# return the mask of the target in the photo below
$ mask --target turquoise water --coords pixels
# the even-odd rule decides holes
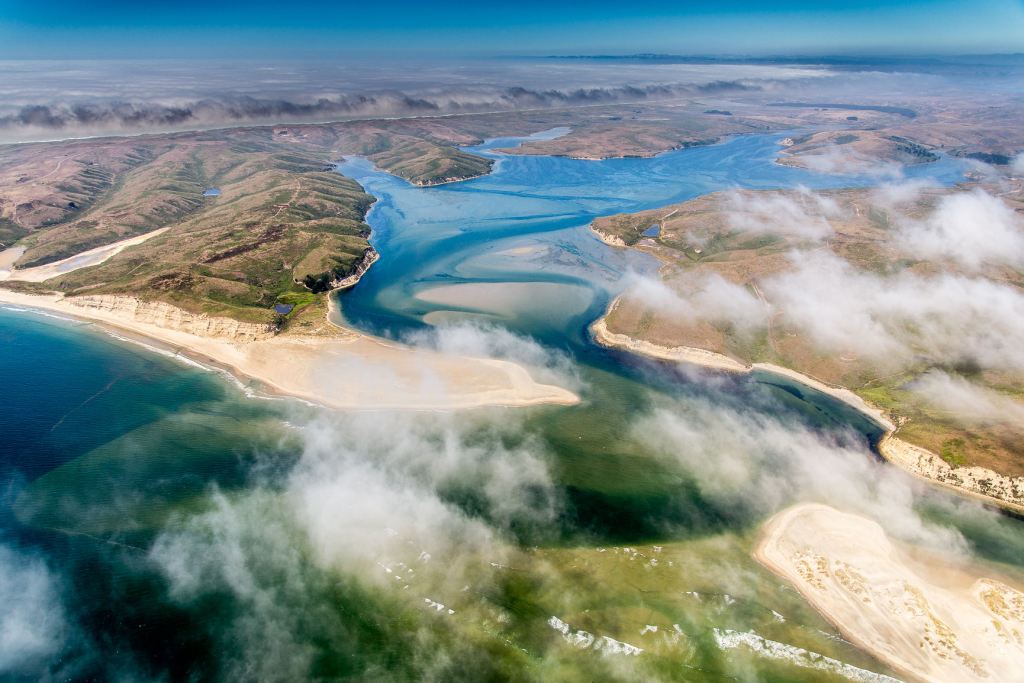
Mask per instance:
[[[567,425],[549,430],[571,432],[580,420],[605,427],[577,440],[573,449],[589,453],[609,450],[606,429],[621,430],[645,404],[651,385],[671,394],[708,396],[708,388],[655,365],[592,344],[586,330],[625,286],[627,273],[654,273],[658,262],[643,253],[606,246],[587,227],[598,216],[649,209],[729,188],[769,189],[801,186],[818,189],[877,184],[878,178],[864,175],[828,175],[776,164],[782,134],[737,137],[715,145],[668,152],[653,158],[612,159],[598,162],[555,157],[516,156],[493,151],[517,146],[524,138],[498,138],[465,150],[497,160],[490,176],[424,189],[376,169],[363,158],[346,159],[338,168],[378,198],[367,219],[373,229],[371,242],[385,256],[364,275],[358,287],[338,295],[344,322],[377,334],[402,338],[432,322],[473,321],[500,325],[569,354],[591,390],[583,407],[558,413]],[[766,401],[787,418],[839,431],[853,427],[871,443],[881,435],[880,427],[840,402],[777,377],[757,375],[720,382],[715,400],[751,404]],[[944,157],[936,163],[908,168],[906,176],[950,184],[963,179],[963,165]],[[468,291],[469,295],[438,302],[438,293]],[[536,140],[566,131],[557,129],[532,136]]]
[[[816,189],[878,184],[877,177],[820,174],[775,163],[782,134],[739,137],[714,145],[670,152],[651,158],[612,159],[598,162],[555,157],[513,156],[491,151],[518,145],[520,138],[500,138],[465,150],[493,157],[497,161],[491,175],[464,182],[428,188],[417,187],[373,168],[365,159],[352,158],[338,167],[379,199],[368,216],[375,248],[388,256],[371,267],[358,286],[340,297],[344,318],[361,328],[398,335],[420,325],[425,314],[451,309],[416,298],[423,290],[466,283],[549,283],[562,289],[544,296],[543,309],[558,314],[539,321],[534,316],[487,310],[508,327],[546,341],[586,346],[582,330],[599,315],[622,286],[622,275],[628,271],[649,272],[657,267],[652,258],[630,251],[607,248],[585,227],[598,216],[649,209],[729,188],[769,189],[802,186]],[[944,184],[963,180],[963,166],[945,157],[937,163],[908,168],[907,177],[928,177]],[[539,308],[526,290],[529,312]]]
[[[475,486],[446,480],[432,492],[439,500],[502,530],[518,548],[558,563],[561,554],[619,544],[676,544],[677,558],[725,560],[730,570],[700,583],[707,590],[748,596],[731,614],[714,605],[676,616],[696,645],[683,661],[667,660],[664,678],[721,680],[754,666],[768,680],[821,680],[816,672],[717,651],[708,633],[712,624],[753,629],[878,671],[885,668],[829,634],[830,627],[749,559],[749,541],[766,511],[737,500],[708,498],[675,463],[654,456],[633,430],[636,420],[656,409],[740,414],[771,420],[850,444],[870,459],[866,444],[878,437],[878,427],[842,404],[786,380],[764,376],[738,378],[688,372],[596,347],[587,338],[586,327],[621,289],[626,272],[650,272],[657,266],[642,254],[608,248],[585,228],[594,216],[654,207],[726,187],[832,187],[874,183],[872,178],[823,176],[774,164],[776,136],[752,136],[648,159],[589,161],[495,154],[517,139],[494,140],[469,151],[496,156],[495,173],[475,181],[419,189],[353,158],[340,167],[379,199],[368,219],[382,257],[340,302],[347,323],[395,338],[430,329],[431,324],[466,320],[510,330],[532,340],[579,375],[580,406],[481,413],[480,424],[452,438],[439,417],[402,415],[391,430],[375,427],[373,415],[326,427],[321,412],[286,401],[256,400],[220,375],[115,339],[89,325],[0,308],[0,376],[6,399],[0,403],[0,466],[7,488],[0,518],[0,543],[28,558],[41,558],[57,577],[68,625],[54,662],[10,674],[32,681],[45,669],[67,679],[291,679],[308,676],[418,679],[428,650],[449,651],[455,669],[505,679],[510,671],[547,666],[545,657],[563,657],[538,604],[548,580],[546,573],[489,579],[479,593],[516,616],[511,625],[488,641],[494,627],[449,632],[355,574],[323,569],[277,495],[296,492],[289,476],[303,464],[303,451],[338,429],[328,453],[344,453],[360,429],[376,436],[355,448],[370,465],[390,474],[408,466],[387,460],[408,447],[404,423],[419,425],[432,458],[442,460],[453,438],[481,448],[537,448],[550,477],[551,492],[526,488],[523,494],[556,499],[556,515],[539,525],[529,516],[505,522]],[[959,505],[953,497],[936,492],[918,505],[924,517],[958,527],[979,555],[995,561],[1019,565],[1024,549],[1018,522]],[[530,669],[534,678],[606,678],[612,673],[596,661],[569,660],[562,669]],[[960,179],[961,169],[950,159],[909,171],[948,183]],[[158,563],[152,549],[180,536],[199,540]],[[207,525],[220,504],[235,512],[223,526]],[[595,584],[594,599],[624,600],[612,587]],[[191,570],[203,579],[183,594],[179,575]],[[764,604],[784,608],[791,622],[779,627]],[[643,606],[672,611],[667,595]],[[523,651],[554,653],[520,660]],[[415,481],[431,478],[413,467]]]

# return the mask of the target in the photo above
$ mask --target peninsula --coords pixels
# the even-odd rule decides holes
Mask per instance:
[[[779,372],[847,402],[875,419],[889,433],[878,446],[882,456],[916,475],[1017,512],[1024,511],[1024,453],[1019,415],[1023,414],[1024,369],[1015,354],[999,350],[1014,332],[979,328],[973,320],[986,305],[1015,305],[1024,291],[1020,265],[987,248],[941,232],[973,229],[957,223],[961,205],[977,211],[990,224],[976,229],[1006,230],[1007,239],[1024,238],[1018,215],[1024,204],[1021,182],[1003,178],[998,186],[967,186],[945,189],[910,186],[892,190],[774,191],[717,193],[661,209],[597,219],[591,228],[605,243],[649,252],[662,262],[659,280],[627,291],[591,329],[597,342],[668,360],[696,363],[723,370]],[[931,297],[937,289],[950,292],[938,308]]]

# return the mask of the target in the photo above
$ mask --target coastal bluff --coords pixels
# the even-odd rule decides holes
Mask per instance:
[[[63,298],[68,304],[103,317],[107,316],[204,337],[243,343],[265,340],[275,336],[276,330],[273,325],[242,322],[232,318],[193,313],[167,303],[155,301],[145,301],[135,297],[111,295],[88,295]]]

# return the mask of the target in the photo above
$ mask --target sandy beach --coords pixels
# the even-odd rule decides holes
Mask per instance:
[[[156,340],[198,360],[211,361],[244,379],[255,379],[272,392],[290,395],[338,409],[409,409],[446,410],[490,406],[525,406],[543,404],[573,404],[580,400],[574,393],[559,387],[537,383],[523,367],[507,361],[456,356],[386,342],[350,331],[332,337],[283,335],[274,336],[263,327],[226,319],[195,316],[165,304],[149,304],[127,297],[82,297],[72,301],[57,294],[46,296],[27,295],[0,289],[0,303],[55,311],[68,316],[88,320]]]
[[[881,526],[871,520],[819,504],[801,504],[780,512],[766,523],[754,555],[764,566],[793,584],[801,595],[853,642],[911,678],[923,681],[1019,681],[1024,667],[1024,593],[971,564],[904,551],[889,540]]]

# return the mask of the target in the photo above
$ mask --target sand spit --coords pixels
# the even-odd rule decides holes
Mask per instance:
[[[0,261],[0,280],[7,280],[33,282],[40,282],[87,267],[99,265],[125,249],[142,243],[165,232],[169,228],[161,228],[147,233],[89,250],[56,262],[24,269],[13,269],[13,261],[7,265]],[[16,258],[24,252],[23,248]]]
[[[115,327],[178,348],[182,353],[223,366],[242,378],[253,378],[270,390],[338,409],[404,409],[447,410],[491,406],[516,407],[543,404],[573,404],[580,400],[574,393],[559,387],[537,383],[523,367],[507,361],[457,356],[390,343],[350,331],[334,336],[272,335],[265,326],[242,323],[229,319],[190,314],[167,304],[142,302],[131,297],[90,297],[66,298],[58,294],[43,296],[22,294],[0,289],[0,303],[45,309]]]
[[[0,252],[0,279],[7,279],[14,267],[15,262],[25,253],[26,249],[23,247],[8,247]]]
[[[887,433],[878,445],[879,453],[889,462],[920,478],[1009,511],[1024,514],[1024,477],[1008,477],[982,467],[952,467],[937,454],[899,439],[896,435],[896,426],[885,412],[869,403],[849,389],[825,383],[791,369],[768,363],[745,364],[724,355],[694,347],[666,347],[609,331],[604,316],[590,326],[595,341],[605,346],[625,350],[661,360],[694,364],[718,370],[745,373],[757,371],[783,376],[833,397],[860,411],[884,428]]]
[[[943,559],[928,560],[906,554],[892,544],[881,527],[875,521],[819,504],[800,504],[778,514],[766,523],[754,555],[759,562],[788,581],[850,640],[909,677],[923,681],[1019,681],[1024,667],[1024,593],[998,580],[984,576],[978,567],[952,567]]]

